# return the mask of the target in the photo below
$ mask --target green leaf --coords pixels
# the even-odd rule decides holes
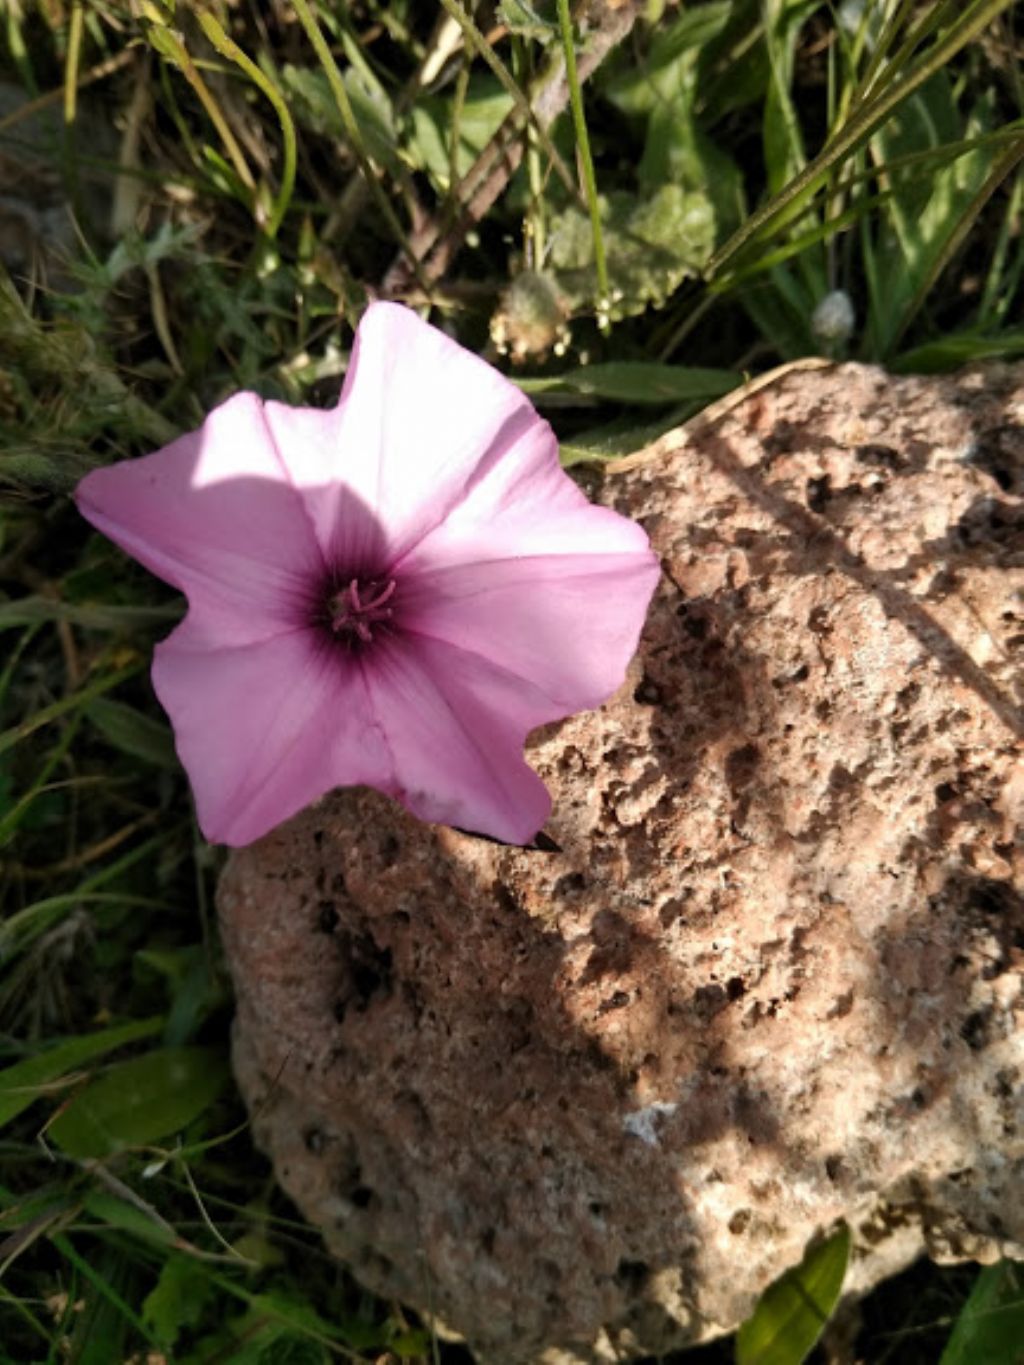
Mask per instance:
[[[147,1239],[165,1246],[177,1240],[178,1235],[173,1227],[146,1213],[144,1209],[108,1191],[94,1190],[87,1193],[83,1201],[84,1210],[92,1217],[110,1227],[129,1234],[134,1237]]]
[[[113,1027],[59,1044],[38,1055],[16,1063],[0,1072],[0,1127],[9,1122],[39,1098],[39,1087],[47,1086],[91,1060],[126,1044],[159,1033],[164,1023],[163,1017],[154,1017]]]
[[[694,415],[705,404],[694,402],[661,414],[658,420],[639,425],[626,419],[617,422],[605,423],[598,427],[577,434],[560,444],[560,457],[563,467],[584,463],[599,463],[620,458],[637,452]]]
[[[86,715],[114,747],[133,757],[171,771],[178,771],[179,767],[170,728],[126,704],[107,698],[100,697],[93,700],[85,708]]]
[[[552,18],[539,12],[543,7],[543,0],[536,0],[536,3],[527,3],[527,0],[500,0],[497,10],[497,17],[512,33],[524,38],[532,38],[544,44],[551,42],[558,34],[557,25]]]
[[[980,1271],[941,1357],[940,1365],[1020,1365],[1024,1357],[1024,1269],[1015,1262],[1005,1260]]]
[[[645,199],[620,190],[599,199],[611,296],[610,317],[615,320],[641,313],[649,305],[660,307],[685,278],[700,273],[714,247],[715,215],[709,196],[702,191],[688,191],[678,184],[667,183]],[[593,236],[588,216],[573,205],[552,219],[550,231],[550,269],[561,292],[573,311],[586,311],[595,305],[600,294],[593,254]]]
[[[979,142],[971,150],[943,161],[912,165],[891,175],[893,192],[879,230],[877,248],[880,266],[872,297],[870,324],[874,356],[884,359],[922,301],[922,289],[926,290],[944,261],[1001,151],[998,146],[981,140],[992,124],[993,114],[989,97],[979,100],[966,123],[962,125],[949,75],[940,70],[901,106],[894,117],[876,134],[871,145],[880,166],[963,140]]]
[[[831,175],[892,116],[897,107],[941,68],[1009,6],[1013,0],[970,0],[958,17],[922,54],[906,64],[900,76],[878,85],[869,96],[855,104],[845,122],[837,126],[818,155],[780,191],[749,216],[707,264],[706,275],[710,280],[722,274],[724,267],[755,248],[754,242],[780,232],[800,214]]]
[[[583,366],[554,377],[521,379],[517,382],[524,392],[535,396],[547,394],[576,394],[624,403],[654,405],[713,399],[724,395],[742,382],[742,376],[734,371],[675,366],[643,361],[614,361]]]
[[[2,432],[2,451],[0,455],[0,486],[7,486],[18,492],[44,492],[50,494],[69,494],[85,474],[94,467],[93,462],[77,447],[47,438],[35,440],[23,430]]]
[[[893,361],[890,367],[895,373],[942,373],[958,368],[968,363],[995,358],[1007,358],[1024,353],[1024,331],[1017,329],[989,336],[968,332],[958,333],[929,342],[904,353]]]
[[[715,239],[737,230],[745,211],[742,175],[736,163],[703,133],[691,112],[664,105],[653,111],[648,123],[647,139],[638,169],[640,186],[649,192],[666,183],[677,184],[690,191],[698,191],[707,197],[713,209]]]
[[[53,621],[67,621],[84,628],[102,631],[132,631],[174,622],[181,618],[181,609],[177,604],[155,607],[88,604],[78,604],[36,595],[0,602],[0,630]]]
[[[400,165],[397,152],[398,136],[391,104],[384,89],[365,66],[347,68],[343,77],[346,90],[369,156],[392,175],[399,173]],[[347,143],[349,137],[324,71],[286,64],[281,71],[282,82],[294,102],[296,119],[316,131]]]
[[[405,155],[414,169],[425,172],[440,192],[446,193],[450,187],[452,125],[452,99],[444,97],[425,96],[417,100],[411,111],[410,129],[404,149]],[[492,140],[513,107],[514,101],[495,79],[489,76],[477,76],[470,80],[458,117],[458,144],[455,161],[456,173],[461,177],[468,171],[484,147]]]
[[[156,1285],[142,1303],[142,1318],[167,1349],[174,1347],[183,1329],[199,1326],[204,1310],[216,1291],[216,1287],[200,1263],[182,1255],[172,1255],[164,1262]]]
[[[832,1236],[809,1247],[800,1265],[787,1271],[764,1291],[752,1317],[740,1329],[736,1340],[735,1359],[738,1365],[800,1365],[814,1347],[837,1302],[845,1275],[850,1249],[850,1231],[845,1225]]]
[[[731,113],[764,102],[770,77],[770,67],[764,33],[766,19],[764,0],[732,0],[726,24],[717,35],[700,48],[697,91],[702,108],[713,112],[719,126]]]
[[[137,673],[143,666],[140,661],[100,677],[77,692],[71,693],[41,708],[16,725],[0,733],[0,754],[8,751],[37,730],[119,685],[123,681]]]
[[[741,296],[743,305],[772,346],[782,357],[789,359],[816,353],[820,346],[813,334],[810,324],[817,299],[808,291],[795,271],[787,263],[771,269],[766,280],[754,280],[745,287]]]
[[[69,1154],[80,1159],[102,1157],[127,1147],[152,1143],[186,1127],[216,1099],[227,1080],[228,1068],[224,1055],[211,1049],[184,1047],[158,1050],[115,1066],[79,1093],[49,1126],[49,1136]]]
[[[226,1002],[226,988],[211,969],[206,948],[196,943],[186,947],[142,950],[136,954],[136,961],[161,974],[165,979],[171,994],[171,1002],[163,1042],[169,1046],[182,1045],[189,1041],[212,1010]]]
[[[430,1357],[431,1339],[429,1333],[422,1329],[409,1329],[390,1339],[388,1343],[388,1350],[403,1359],[410,1359],[415,1358],[426,1359]]]
[[[731,0],[717,0],[713,3],[690,6],[675,20],[656,29],[642,63],[633,63],[600,81],[602,92],[621,112],[633,116],[647,115],[660,106],[675,105],[682,94],[688,107],[692,102],[696,65],[702,49],[720,33],[728,21],[732,7]]]

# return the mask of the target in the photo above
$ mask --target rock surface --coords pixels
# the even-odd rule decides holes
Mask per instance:
[[[338,793],[231,860],[220,889],[220,920],[239,999],[234,1056],[258,1141],[273,1157],[280,1182],[366,1285],[432,1312],[488,1359],[517,1363],[566,1350],[579,1359],[672,1348],[732,1329],[812,1237],[846,1218],[855,1235],[849,1286],[862,1290],[925,1251],[940,1260],[1024,1255],[1024,766],[1021,749],[1024,614],[1024,369],[996,369],[933,382],[851,365],[794,372],[689,431],[675,432],[605,476],[596,495],[646,525],[666,570],[627,684],[604,708],[537,732],[528,755],[554,794],[553,852],[511,849],[415,822],[386,799],[362,790]]]

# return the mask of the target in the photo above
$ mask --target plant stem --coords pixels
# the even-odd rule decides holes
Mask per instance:
[[[407,240],[407,236],[391,204],[379,182],[366,152],[361,133],[340,71],[307,0],[292,0],[295,12],[318,58],[327,78],[344,127],[363,176],[397,242],[401,245],[409,260],[418,284],[429,295],[430,290],[422,276],[420,263]]]
[[[467,45],[476,51],[490,68],[514,102],[521,115],[534,127],[538,141],[570,192],[574,194],[579,193],[570,171],[545,129],[531,103],[497,55],[471,17],[457,0],[439,0],[445,11],[460,27]]]
[[[590,215],[598,290],[597,310],[599,326],[605,331],[609,327],[607,311],[611,303],[595,175],[578,74],[568,0],[559,0],[557,4],[566,71],[566,78],[587,202]]]
[[[267,237],[271,239],[275,237],[287,210],[293,193],[296,171],[296,137],[294,124],[286,103],[279,90],[264,73],[227,34],[214,17],[206,12],[199,12],[198,19],[204,32],[217,51],[235,63],[263,93],[274,108],[281,128],[283,143],[283,162],[280,188],[265,229]]]
[[[76,0],[70,15],[67,52],[65,66],[64,95],[63,105],[65,126],[69,127],[74,124],[76,115],[77,92],[84,19],[84,9],[81,0]]]
[[[250,195],[255,195],[256,184],[244,155],[216,100],[195,66],[187,49],[177,36],[169,29],[152,26],[147,35],[149,41],[159,54],[171,60],[179,69],[192,88],[214,126],[226,151],[239,182]]]

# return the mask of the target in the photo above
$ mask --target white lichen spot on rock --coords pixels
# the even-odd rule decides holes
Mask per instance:
[[[623,1116],[622,1127],[625,1133],[640,1140],[648,1146],[655,1147],[659,1145],[658,1128],[659,1120],[670,1117],[678,1110],[678,1104],[673,1102],[655,1101],[639,1110],[633,1111]]]

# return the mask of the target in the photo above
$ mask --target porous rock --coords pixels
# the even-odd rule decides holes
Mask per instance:
[[[415,821],[372,791],[339,792],[231,860],[219,891],[221,925],[238,999],[234,1060],[255,1131],[287,1192],[367,1286],[427,1310],[497,1362],[662,1351],[732,1329],[812,1238],[846,1219],[855,1237],[849,1287],[861,1291],[925,1251],[940,1261],[1024,1256],[1024,873],[1021,668],[1024,622],[1024,369],[995,369],[943,380],[893,379],[876,369],[851,365],[797,371],[607,472],[595,495],[646,525],[665,569],[627,685],[601,709],[538,731],[527,753],[555,797],[548,833],[561,851],[511,849]]]

